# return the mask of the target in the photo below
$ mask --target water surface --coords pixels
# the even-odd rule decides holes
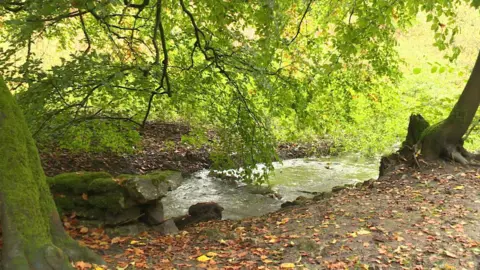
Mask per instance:
[[[258,216],[278,210],[283,202],[293,200],[299,196],[312,197],[307,193],[301,191],[314,192],[330,191],[335,186],[355,183],[378,177],[378,162],[374,160],[365,160],[355,156],[343,157],[322,158],[314,159],[293,159],[274,164],[275,169],[270,179],[273,189],[283,196],[281,200],[258,194],[252,194],[239,183],[232,181],[228,181],[209,176],[209,170],[202,170],[193,174],[177,189],[171,192],[163,200],[166,218],[181,215],[188,213],[188,207],[199,202],[216,202],[224,208],[223,219],[239,219],[252,216]]]

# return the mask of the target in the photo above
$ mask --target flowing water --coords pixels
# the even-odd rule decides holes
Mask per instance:
[[[166,218],[187,214],[189,206],[200,202],[216,202],[224,208],[223,219],[240,219],[245,217],[258,216],[278,210],[283,202],[293,200],[299,196],[311,197],[308,192],[316,192],[329,191],[335,186],[355,183],[378,177],[378,162],[373,160],[365,160],[355,156],[338,157],[311,159],[293,159],[274,164],[275,168],[270,180],[274,190],[282,196],[281,200],[258,194],[253,194],[240,184],[233,181],[228,181],[209,176],[209,170],[203,170],[193,174],[177,189],[171,192],[163,200]]]

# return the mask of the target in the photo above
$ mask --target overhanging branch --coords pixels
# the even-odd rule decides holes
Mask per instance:
[[[300,33],[301,29],[301,27],[306,16],[309,11],[310,11],[312,3],[314,2],[314,0],[310,0],[305,10],[299,23],[298,22],[297,30],[295,35],[290,41],[288,44],[289,45],[293,43],[296,39]]]

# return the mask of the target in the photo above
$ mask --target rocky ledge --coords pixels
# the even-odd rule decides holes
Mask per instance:
[[[59,212],[65,214],[75,214],[79,219],[92,222],[104,226],[118,226],[141,221],[148,225],[158,225],[164,222],[163,206],[161,200],[168,192],[177,188],[183,181],[182,173],[174,171],[158,171],[143,175],[120,175],[115,177],[105,172],[84,172],[66,173],[46,178],[49,185]]]

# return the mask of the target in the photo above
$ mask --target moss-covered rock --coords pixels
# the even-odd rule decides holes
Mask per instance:
[[[121,175],[118,177],[130,196],[139,203],[146,203],[150,201],[157,200],[167,195],[168,192],[177,188],[183,180],[183,178],[180,172],[170,171],[158,171],[144,175]]]
[[[129,223],[136,222],[139,218],[143,216],[143,209],[140,207],[136,206],[128,209],[123,210],[123,211],[116,214],[110,213],[112,212],[107,212],[105,218],[105,225],[109,226],[113,226],[124,225]]]
[[[123,174],[118,176],[117,179],[118,179],[122,182],[124,182],[134,178],[145,179],[151,180],[154,185],[159,185],[163,183],[168,183],[173,189],[177,187],[183,182],[183,178],[181,173],[177,171],[166,170],[164,171],[154,171],[148,174],[142,175],[135,175]]]
[[[75,205],[72,199],[68,197],[64,196],[58,196],[54,198],[54,199],[56,206],[63,211],[68,212],[74,209],[75,209]]]
[[[71,173],[66,173],[58,175],[54,177],[49,177],[47,180],[50,187],[53,193],[71,193],[79,195],[83,194],[88,192],[89,186],[95,179],[104,178],[112,178],[112,176],[105,172],[75,172]]]
[[[75,210],[76,216],[82,219],[93,220],[97,220],[104,221],[105,219],[105,211],[101,209],[97,208],[81,207],[76,207]]]
[[[95,195],[88,197],[88,201],[92,208],[96,208],[106,210],[112,213],[116,214],[121,212],[125,205],[125,198],[123,192],[118,191],[116,192],[111,192],[99,195]]]
[[[67,173],[47,179],[55,198],[55,202],[60,212],[67,214],[76,212],[78,217],[88,220],[100,220],[104,225],[115,226],[137,221],[141,216],[147,217],[139,220],[152,224],[157,224],[163,221],[163,209],[160,199],[168,194],[168,192],[178,187],[183,180],[181,173],[173,171],[158,171],[145,175],[121,175],[114,178],[107,173],[99,172],[89,172]]]
[[[95,179],[89,184],[88,188],[88,192],[90,193],[99,194],[118,191],[122,191],[123,189],[121,185],[116,181],[112,178],[108,178],[99,178]]]

